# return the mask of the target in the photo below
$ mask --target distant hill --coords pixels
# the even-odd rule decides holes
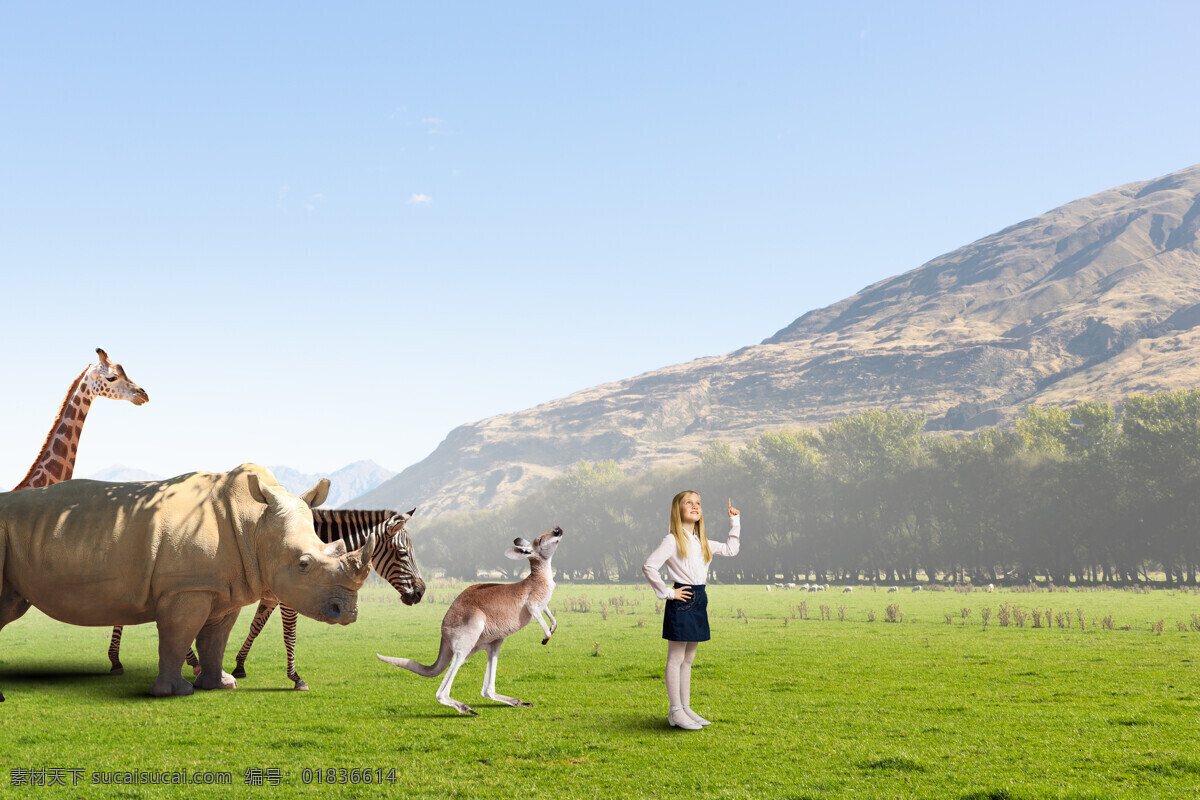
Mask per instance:
[[[740,443],[768,429],[817,426],[845,414],[872,408],[924,411],[932,429],[963,430],[1009,422],[1029,404],[1064,405],[1089,398],[1114,402],[1130,394],[1200,385],[1200,165],[1156,179],[1122,186],[1068,204],[1005,229],[827,307],[808,312],[759,344],[599,386],[519,412],[497,416],[455,428],[431,455],[352,503],[359,507],[416,503],[428,514],[493,507],[512,501],[581,460],[614,459],[627,471],[696,458],[710,440]]]
[[[161,475],[122,465],[112,465],[85,477],[89,479],[110,482],[137,482],[161,480],[166,477]]]
[[[268,467],[284,487],[294,494],[298,494],[312,487],[322,478],[329,478],[331,482],[330,495],[323,507],[335,509],[350,500],[375,488],[396,474],[370,460],[362,460],[351,464],[331,473],[305,473],[286,466],[272,466]],[[121,465],[113,465],[86,477],[96,480],[128,482],[159,480],[168,477]],[[402,510],[413,507],[414,503]],[[377,506],[358,506],[362,508]]]
[[[361,495],[370,491],[397,474],[369,460],[362,460],[346,466],[332,473],[304,473],[286,466],[272,466],[268,467],[284,487],[294,494],[298,494],[312,487],[322,478],[329,478],[331,482],[330,495],[323,507],[336,508]],[[360,506],[360,508],[372,507],[391,508],[394,506]],[[414,502],[401,511],[416,505]]]

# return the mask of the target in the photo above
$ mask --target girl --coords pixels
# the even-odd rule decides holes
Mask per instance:
[[[696,731],[711,724],[690,709],[690,674],[697,644],[710,638],[705,587],[708,563],[714,554],[734,557],[739,553],[740,515],[728,499],[728,512],[731,527],[727,542],[722,544],[709,541],[706,537],[700,497],[695,491],[683,491],[673,498],[670,514],[670,532],[646,560],[643,571],[658,597],[667,600],[663,624],[663,638],[668,640],[665,680],[669,703],[669,725]],[[667,589],[658,572],[664,563],[674,584],[674,589]]]

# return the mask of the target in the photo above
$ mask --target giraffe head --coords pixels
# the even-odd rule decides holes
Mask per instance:
[[[128,378],[122,365],[111,361],[103,349],[97,348],[96,351],[99,357],[99,364],[90,366],[84,380],[87,389],[95,396],[127,400],[138,406],[149,401],[147,392]]]

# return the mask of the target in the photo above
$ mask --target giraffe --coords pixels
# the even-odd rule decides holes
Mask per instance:
[[[92,402],[97,396],[127,400],[137,406],[148,402],[148,393],[129,379],[121,365],[110,360],[103,349],[96,348],[100,364],[90,364],[72,383],[39,454],[25,477],[13,490],[48,486],[72,478],[81,431]]]
[[[98,396],[127,400],[138,406],[149,401],[147,392],[129,379],[121,365],[110,360],[103,349],[96,348],[100,364],[90,364],[72,383],[39,453],[25,477],[14,487],[13,491],[47,486],[71,479],[83,425],[93,400]],[[0,703],[5,700],[0,692]]]

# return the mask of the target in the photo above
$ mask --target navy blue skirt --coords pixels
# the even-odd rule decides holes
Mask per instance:
[[[702,585],[691,586],[684,584],[675,583],[674,588],[690,588],[692,592],[689,600],[667,600],[663,620],[663,638],[671,641],[692,642],[708,641],[711,637],[707,613],[707,602],[706,587]]]

